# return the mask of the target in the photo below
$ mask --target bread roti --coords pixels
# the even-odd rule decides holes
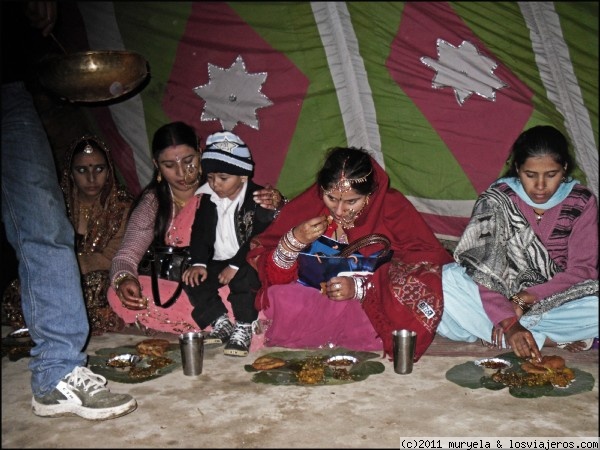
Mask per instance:
[[[286,361],[280,358],[273,357],[266,355],[258,358],[252,363],[252,367],[258,370],[269,370],[281,367],[285,365]]]

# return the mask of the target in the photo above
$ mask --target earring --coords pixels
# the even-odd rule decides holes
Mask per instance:
[[[564,176],[563,176],[561,181],[564,183],[568,182],[567,181],[566,177]]]
[[[159,184],[162,180],[162,176],[160,172],[158,172],[158,174],[156,178],[156,179]]]

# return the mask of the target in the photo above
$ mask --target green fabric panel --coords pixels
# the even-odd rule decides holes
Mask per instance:
[[[597,150],[599,143],[598,129],[599,125],[598,107],[599,99],[598,85],[599,75],[599,67],[598,63],[599,53],[598,14],[599,2],[554,2],[555,8],[560,18],[562,31],[568,46],[575,73],[581,90],[585,105],[588,110]]]
[[[151,81],[141,93],[149,142],[151,142],[154,132],[161,126],[171,121],[162,108],[162,101],[167,83],[174,63],[178,45],[185,30],[192,6],[191,2],[114,2],[115,14],[125,46],[128,50],[137,52],[143,55],[149,63]]]

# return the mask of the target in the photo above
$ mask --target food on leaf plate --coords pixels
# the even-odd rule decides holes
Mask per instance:
[[[533,360],[527,361],[521,364],[521,368],[526,372],[531,373],[543,374],[548,372],[550,370],[562,370],[566,367],[564,358],[557,356],[553,356],[549,355],[547,356],[543,356],[539,362]]]
[[[278,358],[266,355],[258,358],[252,363],[252,367],[258,370],[269,370],[281,367],[286,364],[285,360]]]
[[[136,345],[136,350],[140,355],[151,356],[163,356],[167,350],[170,344],[168,340],[164,339],[147,339],[140,342]]]
[[[569,386],[575,378],[575,374],[572,369],[566,367],[564,359],[559,356],[545,356],[539,361],[530,360],[522,363],[521,368],[525,373],[510,372],[504,374],[499,372],[492,375],[492,379],[497,382],[510,386],[527,386],[531,387],[549,384],[559,388],[565,388]]]

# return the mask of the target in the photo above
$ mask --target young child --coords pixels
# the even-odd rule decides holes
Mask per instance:
[[[227,131],[221,131],[208,136],[201,160],[201,167],[208,180],[195,193],[203,193],[192,229],[190,248],[192,266],[182,275],[186,291],[193,306],[192,317],[202,329],[212,324],[212,330],[205,338],[205,344],[226,344],[223,354],[231,356],[247,356],[252,338],[252,323],[259,315],[253,303],[260,283],[257,273],[246,261],[251,238],[265,230],[274,218],[276,210],[263,208],[253,198],[253,192],[264,188],[251,181],[255,166],[249,149],[237,135]],[[226,307],[221,300],[218,290],[224,285],[229,285],[230,293],[228,297],[235,319],[235,325],[229,320]]]

